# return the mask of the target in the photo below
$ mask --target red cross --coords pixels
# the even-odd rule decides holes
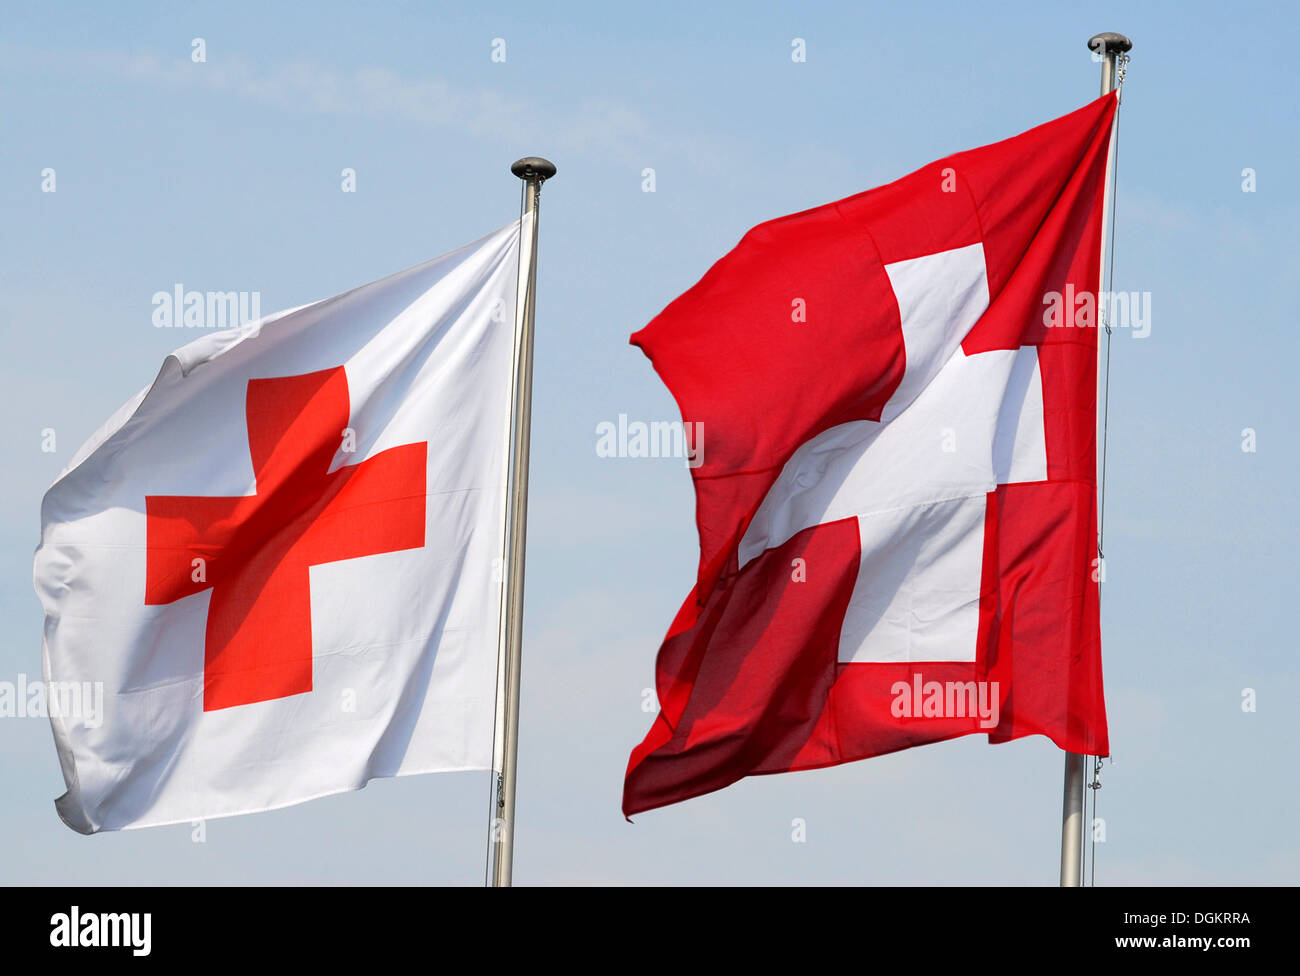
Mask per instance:
[[[248,380],[245,417],[257,492],[247,496],[146,496],[147,532],[146,605],[164,605],[212,588],[205,638],[204,711],[208,711],[305,693],[312,689],[312,647],[309,566],[424,546],[427,442],[409,444],[386,450],[367,460],[328,472],[350,418],[348,383],[343,367],[296,376]]]

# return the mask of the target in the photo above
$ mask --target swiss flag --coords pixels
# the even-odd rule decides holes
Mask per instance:
[[[716,790],[749,775],[822,767],[977,732],[996,742],[1041,733],[1072,753],[1108,754],[1100,656],[1096,515],[1097,296],[1105,173],[1117,98],[1113,94],[1012,139],[943,159],[889,185],[756,227],[698,283],[634,336],[701,437],[692,471],[701,551],[697,583],[668,632],[656,661],[660,715],[629,761],[622,807],[629,815]],[[1070,308],[1052,295],[1090,297]]]

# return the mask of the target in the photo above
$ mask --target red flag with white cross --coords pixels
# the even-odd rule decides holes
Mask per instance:
[[[1100,657],[1096,483],[1097,320],[1104,186],[1116,95],[1005,141],[945,158],[882,188],[759,225],[697,283],[634,336],[699,436],[692,470],[701,553],[696,585],[672,624],[657,657],[658,718],[629,761],[622,808],[629,815],[717,790],[749,775],[824,767],[975,732],[997,742],[1040,733],[1070,752],[1107,755],[1108,745]]]

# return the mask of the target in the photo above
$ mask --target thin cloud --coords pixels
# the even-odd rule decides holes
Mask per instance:
[[[186,59],[162,58],[152,53],[24,51],[10,50],[3,54],[10,68],[20,64],[40,72],[85,72],[165,89],[207,91],[291,113],[361,118],[382,118],[422,126],[454,129],[477,136],[555,147],[556,151],[591,154],[638,169],[659,157],[678,156],[700,170],[713,170],[737,155],[710,136],[694,134],[673,138],[657,133],[649,121],[626,104],[607,98],[584,98],[563,111],[547,111],[532,99],[487,88],[458,87],[436,76],[410,77],[387,68],[335,69],[305,58],[265,67],[237,55],[197,64]]]

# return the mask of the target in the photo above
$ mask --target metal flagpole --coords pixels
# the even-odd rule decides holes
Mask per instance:
[[[1081,885],[1084,755],[1066,752],[1065,756],[1063,813],[1062,818],[1060,882],[1061,887],[1073,887]]]
[[[512,163],[511,170],[522,182],[520,261],[517,287],[509,473],[504,574],[505,584],[499,653],[494,748],[494,794],[489,839],[491,858],[491,887],[511,886],[512,871],[520,692],[522,624],[532,388],[533,341],[539,206],[541,184],[556,174],[556,165],[540,157],[527,157]]]
[[[1061,845],[1060,887],[1074,887],[1082,884],[1083,810],[1085,760],[1083,755],[1067,752],[1065,756]],[[1088,42],[1088,47],[1102,58],[1101,95],[1107,95],[1116,88],[1119,62],[1132,47],[1132,42],[1122,34],[1106,32],[1093,36]],[[1099,289],[1104,294],[1099,296],[1098,311],[1102,309],[1105,294],[1109,289],[1106,256],[1113,242],[1113,229],[1109,225],[1109,207],[1113,191],[1115,126],[1118,122],[1118,112],[1113,123],[1104,185],[1101,265],[1099,271]]]

